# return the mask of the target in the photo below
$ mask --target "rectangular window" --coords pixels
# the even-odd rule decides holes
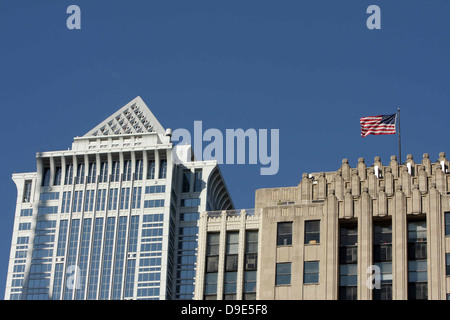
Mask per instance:
[[[106,189],[99,189],[97,192],[97,203],[96,210],[99,211],[103,211],[105,210],[106,198]]]
[[[305,261],[304,264],[304,283],[307,284],[318,284],[319,282],[319,261]]]
[[[339,235],[339,277],[339,300],[357,300],[357,228],[357,224],[345,224],[340,226]]]
[[[238,259],[239,237],[239,233],[237,232],[227,232],[226,236],[225,269],[227,271],[237,271],[238,267]]]
[[[290,285],[291,283],[291,263],[277,263],[276,266],[276,285]]]
[[[180,221],[197,221],[199,218],[199,212],[192,212],[188,213],[180,213]]]
[[[138,209],[140,208],[141,200],[141,195],[142,187],[135,187],[133,188],[132,205],[132,209]]]
[[[181,207],[196,207],[200,206],[200,199],[198,198],[191,198],[189,199],[181,199]]]
[[[201,192],[203,188],[204,182],[203,184],[202,175],[202,169],[195,169],[194,176],[194,192]]]
[[[75,191],[74,193],[74,197],[73,212],[81,212],[82,205],[83,191]]]
[[[19,226],[19,230],[30,230],[31,228],[31,223],[27,222],[29,223],[20,223]]]
[[[70,232],[68,240],[67,252],[66,263],[66,269],[76,264],[77,250],[79,241],[79,237],[80,221],[79,219],[74,219],[71,223]],[[65,286],[63,296],[65,300],[73,300],[73,294],[74,288],[69,286]],[[67,283],[69,275],[69,272],[67,272],[66,275],[65,283]]]
[[[191,171],[189,170],[183,170],[182,181],[182,192],[190,192],[190,187]]]
[[[427,287],[428,287],[427,278],[427,228],[425,219],[416,221],[414,220],[408,222],[408,299],[413,300],[427,300],[428,296]]]
[[[70,164],[66,166],[65,180],[64,184],[67,185],[69,185],[73,183],[73,164]]]
[[[39,200],[42,201],[46,201],[55,200],[59,199],[59,192],[44,192],[40,194],[40,196]]]
[[[33,209],[32,208],[29,208],[25,209],[21,209],[20,216],[32,216]]]
[[[42,178],[42,182],[41,186],[49,186],[50,184],[50,168],[48,167],[44,167],[43,169]]]
[[[149,160],[148,162],[148,166],[147,179],[155,179],[155,161],[153,160]]]
[[[236,300],[237,279],[237,273],[236,271],[234,272],[225,272],[224,281],[224,300]]]
[[[217,298],[217,278],[218,274],[217,272],[215,273],[207,273],[205,276],[205,290],[204,295],[205,295],[204,299],[207,300],[216,300]]]
[[[450,276],[450,254],[447,253],[446,256],[446,275],[449,276]]]
[[[138,159],[136,160],[135,175],[135,180],[142,180],[143,178],[143,161],[142,159]]]
[[[113,188],[109,190],[109,197],[108,206],[108,210],[115,210],[117,209],[118,193],[118,188]]]
[[[163,159],[163,161],[162,159],[160,163],[160,167],[159,178],[162,179],[166,179],[167,171],[167,160]]]
[[[374,221],[373,232],[373,259],[374,263],[379,269],[381,273],[381,283],[379,288],[374,287],[373,294],[373,300],[392,300],[392,226],[390,221]]]
[[[122,210],[124,209],[128,209],[129,207],[129,206],[130,188],[129,187],[125,188],[122,188],[121,191],[120,208]]]
[[[84,182],[85,168],[85,164],[83,163],[79,163],[81,164],[78,164],[76,180],[76,184],[83,184]]]
[[[131,179],[131,160],[126,160],[124,161],[123,176],[123,181],[130,181]]]
[[[244,269],[247,270],[256,270],[257,268],[258,252],[258,231],[256,230],[248,230],[247,232],[246,230],[245,249],[245,262]]]
[[[288,245],[292,245],[292,227],[293,223],[291,222],[279,222],[277,225],[277,245],[279,246]]]
[[[71,196],[71,191],[65,191],[67,192],[63,192],[62,205],[61,209],[61,213],[66,213],[70,212]]]
[[[94,194],[95,190],[86,190],[85,204],[84,211],[88,212],[92,212],[93,211],[94,201]]]
[[[66,242],[67,238],[68,224],[68,220],[60,220],[59,229],[58,241],[57,250],[56,256],[64,256],[65,254]]]
[[[450,236],[450,212],[445,212],[445,234],[446,236]]]
[[[100,265],[102,248],[103,230],[103,218],[101,217],[95,219],[95,223],[93,233],[92,248],[89,277],[88,282],[88,286],[87,299],[92,300],[97,299],[98,286],[98,282],[100,271]]]
[[[218,267],[219,253],[219,249],[220,233],[208,233],[207,236],[206,259],[206,271],[205,278],[204,299],[207,300],[217,299],[217,283]]]
[[[108,182],[108,162],[101,162],[100,169],[99,182]]]
[[[112,165],[111,182],[118,182],[120,177],[120,165],[119,161],[114,161],[113,160]]]
[[[305,221],[305,244],[316,244],[320,243],[320,220],[307,220],[309,221]]]
[[[58,211],[58,207],[56,206],[51,206],[47,207],[38,207],[38,215],[51,214],[56,214]]]
[[[27,203],[31,201],[31,193],[32,181],[30,180],[26,180],[25,182],[23,194],[23,201],[21,202]]]
[[[92,162],[88,164],[90,165],[89,166],[87,179],[87,183],[95,183],[96,181],[96,162]]]
[[[163,193],[165,192],[165,185],[155,185],[153,186],[146,186],[145,191],[146,194]]]
[[[219,249],[220,234],[218,233],[208,233],[207,237],[206,266],[206,271],[207,273],[214,272],[218,272]]]
[[[55,170],[54,185],[56,186],[61,185],[61,182],[62,170],[60,166],[58,166],[58,168],[57,166]]]
[[[246,300],[256,300],[256,293],[257,275],[257,271],[245,271],[244,274],[244,286],[243,299]]]
[[[100,291],[100,299],[104,300],[109,299],[110,288],[111,280],[111,273],[113,261],[113,252],[115,233],[115,217],[108,217],[106,227],[105,234],[105,238],[103,258],[103,268],[101,272]]]
[[[157,199],[153,200],[145,200],[144,203],[144,208],[151,208],[160,207],[164,207],[164,199]]]
[[[86,288],[87,270],[89,256],[90,242],[90,237],[92,229],[92,218],[83,219],[83,223],[80,241],[79,258],[78,264],[79,266],[78,282],[78,286],[75,291],[76,294],[75,297],[76,300],[83,300]]]

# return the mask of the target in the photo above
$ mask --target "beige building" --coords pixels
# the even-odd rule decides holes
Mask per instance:
[[[347,159],[343,160],[340,168],[334,172],[304,174],[298,186],[256,190],[255,210],[206,212],[201,215],[199,226],[199,236],[195,299],[258,299],[262,300],[315,299],[331,300],[344,299],[392,299],[396,300],[413,299],[446,299],[450,293],[450,232],[450,178],[447,161],[443,152],[435,163],[431,161],[428,154],[424,154],[421,162],[416,163],[410,154],[404,164],[399,165],[394,155],[388,164],[383,164],[377,156],[372,165],[367,165],[361,157],[355,168],[351,168]]]

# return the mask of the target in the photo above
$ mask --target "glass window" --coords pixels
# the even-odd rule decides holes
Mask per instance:
[[[62,204],[61,213],[66,213],[70,212],[71,195],[71,191],[66,191],[68,192],[63,192]]]
[[[131,160],[125,160],[124,164],[123,173],[123,180],[126,181],[130,181],[131,179]]]
[[[148,168],[147,179],[155,179],[155,161],[153,160],[149,160],[148,163]]]
[[[89,169],[87,179],[87,183],[95,183],[96,181],[96,162],[93,162],[89,163]]]
[[[237,272],[225,272],[224,287],[224,300],[234,300],[236,299],[237,279]]]
[[[54,184],[55,186],[60,185],[61,185],[61,182],[62,170],[60,166],[59,166],[55,168],[57,169],[56,170],[54,180]]]
[[[310,221],[305,221],[305,244],[316,244],[320,243],[320,220],[308,220]]]
[[[70,164],[66,166],[65,180],[64,184],[67,185],[69,185],[73,183],[73,166],[74,165]]]
[[[163,159],[162,161],[161,159],[160,165],[160,169],[159,178],[161,179],[165,179],[167,174],[167,160]]]
[[[446,256],[446,275],[449,276],[450,276],[450,254],[447,253]]]
[[[83,163],[79,163],[81,164],[78,164],[76,180],[76,184],[83,184],[84,182],[85,168],[85,164]]]
[[[114,161],[113,160],[112,165],[111,182],[115,182],[119,181],[120,174],[120,170],[119,161]]]
[[[277,225],[277,244],[278,246],[283,245],[292,245],[292,222],[279,222]]]
[[[228,232],[227,235],[227,240],[226,253],[227,255],[232,254],[238,254],[239,240],[239,233],[237,232]]]
[[[108,182],[108,162],[101,162],[100,171],[99,183],[100,182]]]
[[[257,275],[257,271],[245,271],[244,276],[244,290],[243,299],[246,300],[256,300],[256,293]]]
[[[190,187],[191,171],[189,170],[183,170],[182,183],[182,192],[190,192]]]
[[[450,235],[450,212],[445,212],[445,235],[448,236]]]
[[[132,209],[138,209],[140,208],[141,200],[141,195],[142,187],[135,187],[133,188],[132,203]]]
[[[48,167],[44,167],[43,169],[42,182],[41,186],[49,186],[50,180],[50,168]]]
[[[277,263],[276,266],[276,285],[290,285],[291,283],[291,263]]]
[[[30,180],[26,180],[25,182],[23,194],[23,202],[27,202],[26,203],[31,201],[31,193],[32,181]]]
[[[194,192],[201,192],[203,188],[202,171],[202,169],[195,169],[194,178]]]
[[[205,296],[205,300],[217,299],[217,273],[207,273],[205,276],[205,287],[204,292]]]
[[[304,264],[304,283],[307,284],[315,284],[319,283],[319,261],[306,261]]]
[[[136,161],[135,176],[135,180],[142,180],[143,178],[143,160],[141,159],[137,159]]]

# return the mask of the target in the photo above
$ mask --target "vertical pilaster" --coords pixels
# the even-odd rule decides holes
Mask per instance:
[[[324,204],[325,224],[325,234],[326,236],[324,245],[326,245],[326,272],[324,281],[326,296],[326,300],[337,300],[338,296],[338,248],[339,244],[338,231],[339,227],[338,218],[338,207],[337,198],[335,197],[334,190],[331,190]]]
[[[358,218],[358,290],[359,288],[358,297],[361,300],[370,300],[372,297],[372,292],[366,283],[370,274],[367,274],[367,270],[372,264],[372,245],[373,241],[372,236],[372,200],[368,192],[367,188],[364,187],[360,202],[361,206],[360,215]]]
[[[427,248],[428,256],[427,254],[428,286],[428,299],[432,300],[445,299],[445,291],[446,273],[444,268],[445,264],[445,251],[443,242],[442,225],[441,195],[435,185],[433,184],[430,189],[428,197],[429,201],[429,209],[426,216],[427,220]]]
[[[398,185],[396,189],[394,197],[394,211],[392,215],[393,243],[393,266],[392,270],[393,276],[393,300],[407,300],[407,272],[408,268],[407,261],[407,230],[406,207],[406,198],[402,190],[402,186]]]

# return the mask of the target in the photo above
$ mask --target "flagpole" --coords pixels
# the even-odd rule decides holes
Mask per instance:
[[[398,108],[397,116],[398,124],[398,131],[399,151],[399,158],[398,160],[399,164],[402,164],[401,149],[401,142],[400,125],[400,108]]]

